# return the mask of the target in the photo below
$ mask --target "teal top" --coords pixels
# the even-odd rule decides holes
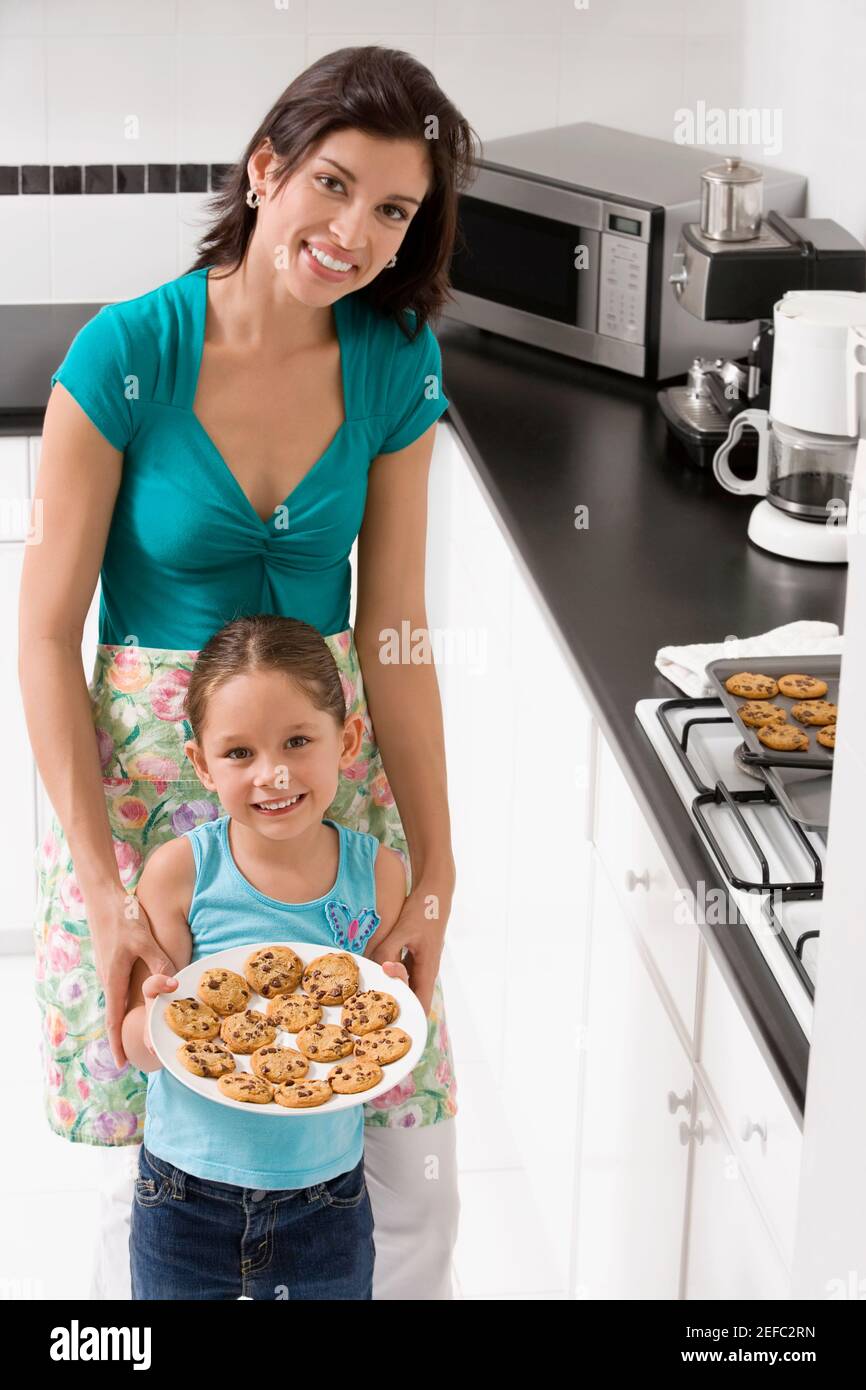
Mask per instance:
[[[330,1113],[276,1116],[214,1103],[190,1089],[164,1068],[148,1074],[144,1144],[153,1154],[194,1176],[244,1187],[267,1190],[308,1187],[355,1168],[363,1153],[363,1104]],[[339,949],[360,955],[381,920],[376,912],[375,861],[380,841],[372,834],[353,830],[324,817],[340,836],[339,872],[329,893],[311,902],[292,904],[265,896],[242,875],[231,852],[228,835],[228,814],[184,831],[192,845],[197,875],[188,917],[193,940],[192,960],[233,947],[292,940],[319,943],[324,950]],[[278,1044],[294,1045],[294,1038],[278,1037]]]
[[[441,388],[441,350],[428,322],[412,343],[395,322],[380,314],[355,292],[333,302],[341,359],[345,419],[323,455],[267,521],[262,521],[192,409],[204,344],[209,266],[183,275],[135,298],[102,307],[77,333],[50,384],[60,380],[106,439],[124,454],[122,476],[101,568],[98,642],[198,651],[216,630],[236,616],[271,613],[307,620],[325,636],[348,629],[351,592],[350,553],[363,519],[369,467],[375,456],[405,448],[443,414],[449,403]]]

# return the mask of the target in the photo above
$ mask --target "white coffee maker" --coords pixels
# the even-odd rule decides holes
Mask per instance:
[[[763,498],[751,513],[747,536],[760,548],[788,558],[827,563],[846,563],[848,508],[858,443],[857,412],[854,396],[857,379],[849,364],[849,329],[866,326],[866,293],[850,291],[799,290],[787,293],[774,305],[774,336],[769,411],[747,408],[734,417],[726,439],[714,456],[713,467],[718,483],[735,494],[756,494]],[[759,434],[755,477],[744,480],[733,475],[728,456],[747,426]]]

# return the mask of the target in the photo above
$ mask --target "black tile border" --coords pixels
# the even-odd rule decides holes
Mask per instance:
[[[217,191],[224,177],[235,167],[231,164],[182,163],[151,163],[145,164],[37,165],[0,165],[0,196],[39,194],[67,195],[71,194],[208,193]]]

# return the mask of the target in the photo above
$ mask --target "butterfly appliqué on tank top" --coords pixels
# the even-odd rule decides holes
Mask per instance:
[[[338,900],[326,902],[325,911],[337,945],[351,951],[360,952],[381,921],[380,915],[371,907],[363,908],[358,914],[353,914],[346,903]]]

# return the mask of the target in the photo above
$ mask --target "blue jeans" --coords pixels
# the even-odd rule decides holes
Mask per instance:
[[[206,1180],[190,1174],[151,1154],[142,1144],[134,1190],[129,1240],[133,1300],[236,1299],[241,1296],[266,1300],[371,1300],[375,1251],[372,1208],[366,1186],[363,1157],[357,1166],[327,1181],[306,1188],[263,1190]]]

